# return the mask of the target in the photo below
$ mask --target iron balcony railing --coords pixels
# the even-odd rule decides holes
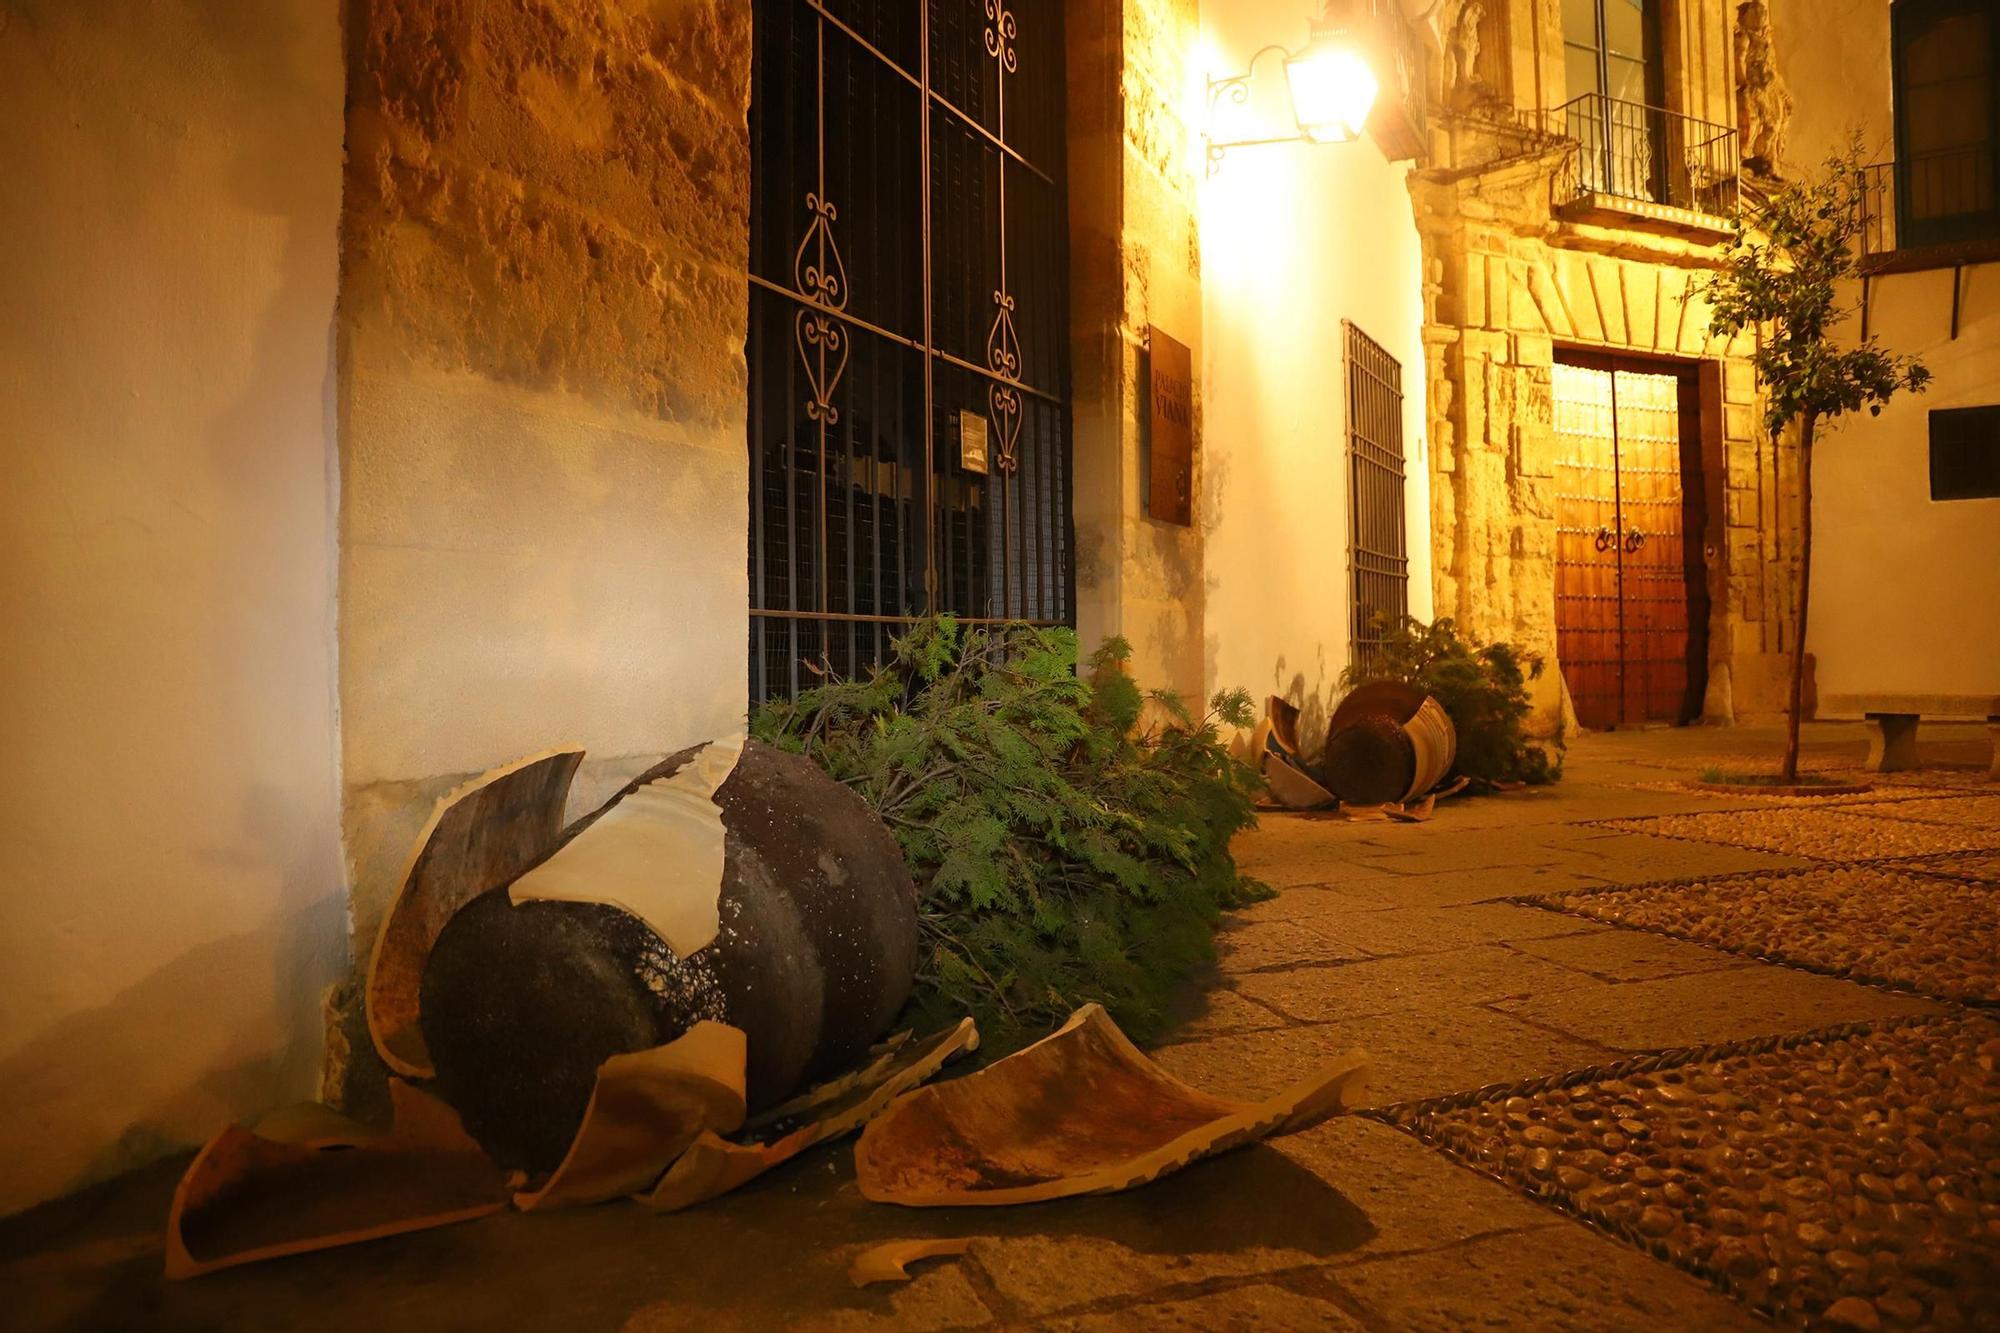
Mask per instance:
[[[1863,257],[1887,254],[1897,249],[1895,164],[1891,161],[1862,167],[1860,187],[1861,203],[1861,250]]]
[[[1624,101],[1593,93],[1580,96],[1546,113],[1545,131],[1573,140],[1579,146],[1565,204],[1589,196],[1605,196],[1727,218],[1735,215],[1740,169],[1738,136],[1735,129],[1644,104]]]
[[[2000,190],[1996,190],[1994,154],[1984,143],[1965,149],[1925,154],[1907,162],[1880,162],[1861,168],[1862,256],[1866,258],[1931,247],[1946,247],[2000,237]]]

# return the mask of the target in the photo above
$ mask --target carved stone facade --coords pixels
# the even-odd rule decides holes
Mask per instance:
[[[1721,226],[1663,209],[1611,216],[1571,208],[1579,146],[1546,111],[1565,102],[1560,8],[1553,0],[1464,0],[1439,16],[1439,43],[1457,43],[1433,92],[1431,159],[1410,181],[1425,260],[1425,315],[1436,611],[1479,636],[1519,642],[1554,667],[1536,683],[1537,720],[1545,727],[1572,720],[1557,655],[1554,366],[1566,350],[1627,355],[1648,362],[1698,367],[1705,466],[1684,485],[1702,487],[1706,530],[1685,533],[1704,553],[1708,617],[1703,721],[1744,723],[1780,713],[1794,618],[1797,488],[1795,441],[1766,437],[1748,336],[1729,342],[1709,336],[1707,307],[1690,285],[1717,262]],[[1696,117],[1733,121],[1734,2],[1682,0],[1663,6],[1663,53],[1667,105]]]

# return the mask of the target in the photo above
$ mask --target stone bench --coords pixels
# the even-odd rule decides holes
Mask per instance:
[[[2000,695],[1852,694],[1840,694],[1824,698],[1818,713],[1821,718],[1863,717],[1869,724],[1871,742],[1867,765],[1872,772],[1901,771],[1918,768],[1917,732],[1919,720],[1986,720],[1994,737],[1993,776],[2000,780]]]

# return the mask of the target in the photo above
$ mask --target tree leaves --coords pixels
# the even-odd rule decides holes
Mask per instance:
[[[1863,142],[1857,133],[1846,150],[1828,157],[1821,176],[1756,199],[1725,255],[1722,268],[1698,281],[1692,290],[1712,303],[1711,334],[1730,338],[1749,329],[1758,335],[1752,361],[1766,394],[1765,426],[1774,437],[1795,421],[1835,417],[1867,408],[1874,415],[1897,391],[1923,391],[1932,376],[1917,359],[1884,351],[1872,334],[1844,348],[1832,336],[1859,308],[1842,300],[1844,285],[1859,276],[1859,241],[1864,224]]]
[[[1251,822],[1256,776],[1223,748],[1217,726],[1249,726],[1251,698],[1242,690],[1220,693],[1199,719],[1172,693],[1142,691],[1125,670],[1132,651],[1122,639],[1110,639],[1090,657],[1088,678],[1078,678],[1075,634],[1018,624],[968,632],[949,616],[916,623],[895,645],[891,661],[862,681],[835,681],[757,711],[751,729],[760,738],[810,756],[874,805],[898,838],[923,894],[920,910],[926,947],[914,1004],[923,1023],[973,1013],[998,1044],[1036,1036],[1086,1000],[1104,1003],[1135,1036],[1158,1030],[1173,985],[1208,955],[1218,911],[1270,892],[1238,875],[1228,850],[1230,836]]]

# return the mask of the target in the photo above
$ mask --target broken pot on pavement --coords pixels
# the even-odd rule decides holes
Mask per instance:
[[[557,750],[496,770],[446,796],[420,836],[372,957],[366,993],[377,1051],[396,1074],[397,1128],[375,1139],[317,1106],[279,1113],[277,1124],[319,1126],[313,1144],[234,1127],[211,1141],[183,1181],[169,1223],[174,1275],[454,1221],[514,1203],[537,1209],[643,1193],[662,1208],[712,1196],[813,1144],[852,1130],[894,1096],[977,1043],[971,1024],[893,1049],[875,1044],[909,997],[917,958],[916,891],[894,839],[861,799],[802,757],[736,738],[684,750],[636,779],[595,812],[564,830],[560,820],[581,751]],[[721,1138],[763,1111],[782,1116],[782,1130],[737,1146]],[[345,1149],[364,1168],[394,1161],[413,1188],[382,1190],[383,1170],[343,1170],[330,1154]],[[665,1199],[652,1196],[691,1148],[699,1151]],[[845,1072],[822,1089],[788,1101],[804,1085]],[[403,1080],[427,1080],[436,1098]]]

